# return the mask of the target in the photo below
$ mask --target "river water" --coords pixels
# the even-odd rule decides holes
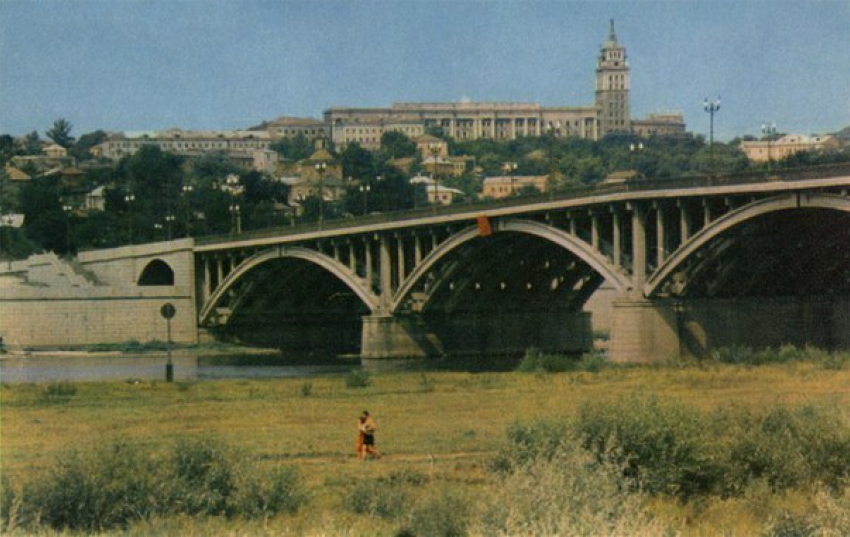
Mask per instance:
[[[133,354],[111,353],[95,353],[87,354],[58,352],[47,354],[12,355],[0,355],[0,384],[18,383],[73,382],[102,381],[165,380],[168,357],[165,353],[145,353]],[[257,379],[341,375],[360,365],[356,363],[341,363],[317,365],[290,364],[280,355],[219,354],[208,356],[180,353],[171,356],[175,380]]]

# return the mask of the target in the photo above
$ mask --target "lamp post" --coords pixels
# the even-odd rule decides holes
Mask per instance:
[[[182,186],[182,190],[184,197],[186,216],[185,215],[186,235],[187,237],[191,235],[192,224],[191,219],[192,214],[191,207],[191,195],[194,189],[192,185],[187,184]]]
[[[124,196],[124,200],[127,206],[128,233],[128,239],[130,244],[133,244],[133,217],[131,209],[133,204],[135,200],[135,195],[131,192],[130,192]]]
[[[371,189],[371,185],[365,184],[367,185],[360,185],[359,190],[361,193],[362,202],[363,206],[363,213],[364,217],[368,212],[368,195]]]
[[[319,179],[318,183],[319,193],[319,227],[321,228],[323,223],[324,215],[324,206],[323,179],[324,173],[326,172],[327,166],[326,162],[318,162],[315,166]]]
[[[438,157],[440,150],[440,144],[432,143],[429,146],[429,150],[431,154],[433,165],[432,179],[434,183],[434,202],[432,206],[433,212],[436,212],[439,201],[439,191],[438,168]]]
[[[555,166],[554,149],[556,137],[560,134],[561,126],[560,122],[548,122],[547,130],[550,136],[549,158],[550,162],[550,172],[548,182],[549,198],[552,199],[554,193],[555,175]]]
[[[713,152],[713,142],[714,120],[715,113],[719,111],[721,104],[719,96],[715,101],[711,102],[706,98],[704,101],[704,110],[710,114],[710,132],[709,155],[709,161],[711,172],[714,173]]]
[[[163,224],[157,222],[157,223],[154,224],[155,236],[158,237],[164,228]]]
[[[73,207],[70,205],[63,205],[62,208],[63,211],[66,215],[67,222],[66,223],[66,251],[67,255],[71,256],[71,237],[72,233],[71,229],[72,219],[72,215]]]
[[[168,241],[171,241],[173,237],[173,225],[176,220],[176,216],[169,214],[165,216],[167,232],[166,237]]]
[[[510,181],[510,196],[512,197],[516,195],[514,184],[514,173],[518,167],[517,163],[513,162],[508,162],[503,165],[503,169],[508,173]]]
[[[234,174],[231,174],[226,177],[226,187],[231,196],[231,203],[229,209],[231,216],[231,234],[241,234],[241,209],[237,201],[237,197],[242,193],[242,187],[238,176]]]
[[[772,165],[771,144],[772,138],[777,131],[775,123],[771,123],[769,124],[763,124],[761,128],[762,132],[767,138],[767,166],[768,174],[771,170]]]

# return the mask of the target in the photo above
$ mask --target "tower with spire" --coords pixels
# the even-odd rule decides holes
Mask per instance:
[[[617,42],[614,24],[614,19],[611,19],[608,39],[601,49],[596,71],[596,88],[595,103],[599,110],[599,132],[600,136],[616,132],[630,132],[631,126],[629,103],[629,70],[625,48]]]

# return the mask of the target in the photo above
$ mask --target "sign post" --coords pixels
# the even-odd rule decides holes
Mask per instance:
[[[166,382],[173,382],[173,365],[171,357],[171,320],[176,313],[176,308],[170,303],[165,303],[160,310],[162,317],[166,319],[167,329],[167,353],[166,376]]]

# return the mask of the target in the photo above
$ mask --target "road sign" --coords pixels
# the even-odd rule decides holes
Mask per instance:
[[[173,318],[176,313],[176,308],[170,303],[166,303],[161,307],[160,312],[163,318],[168,319]]]

